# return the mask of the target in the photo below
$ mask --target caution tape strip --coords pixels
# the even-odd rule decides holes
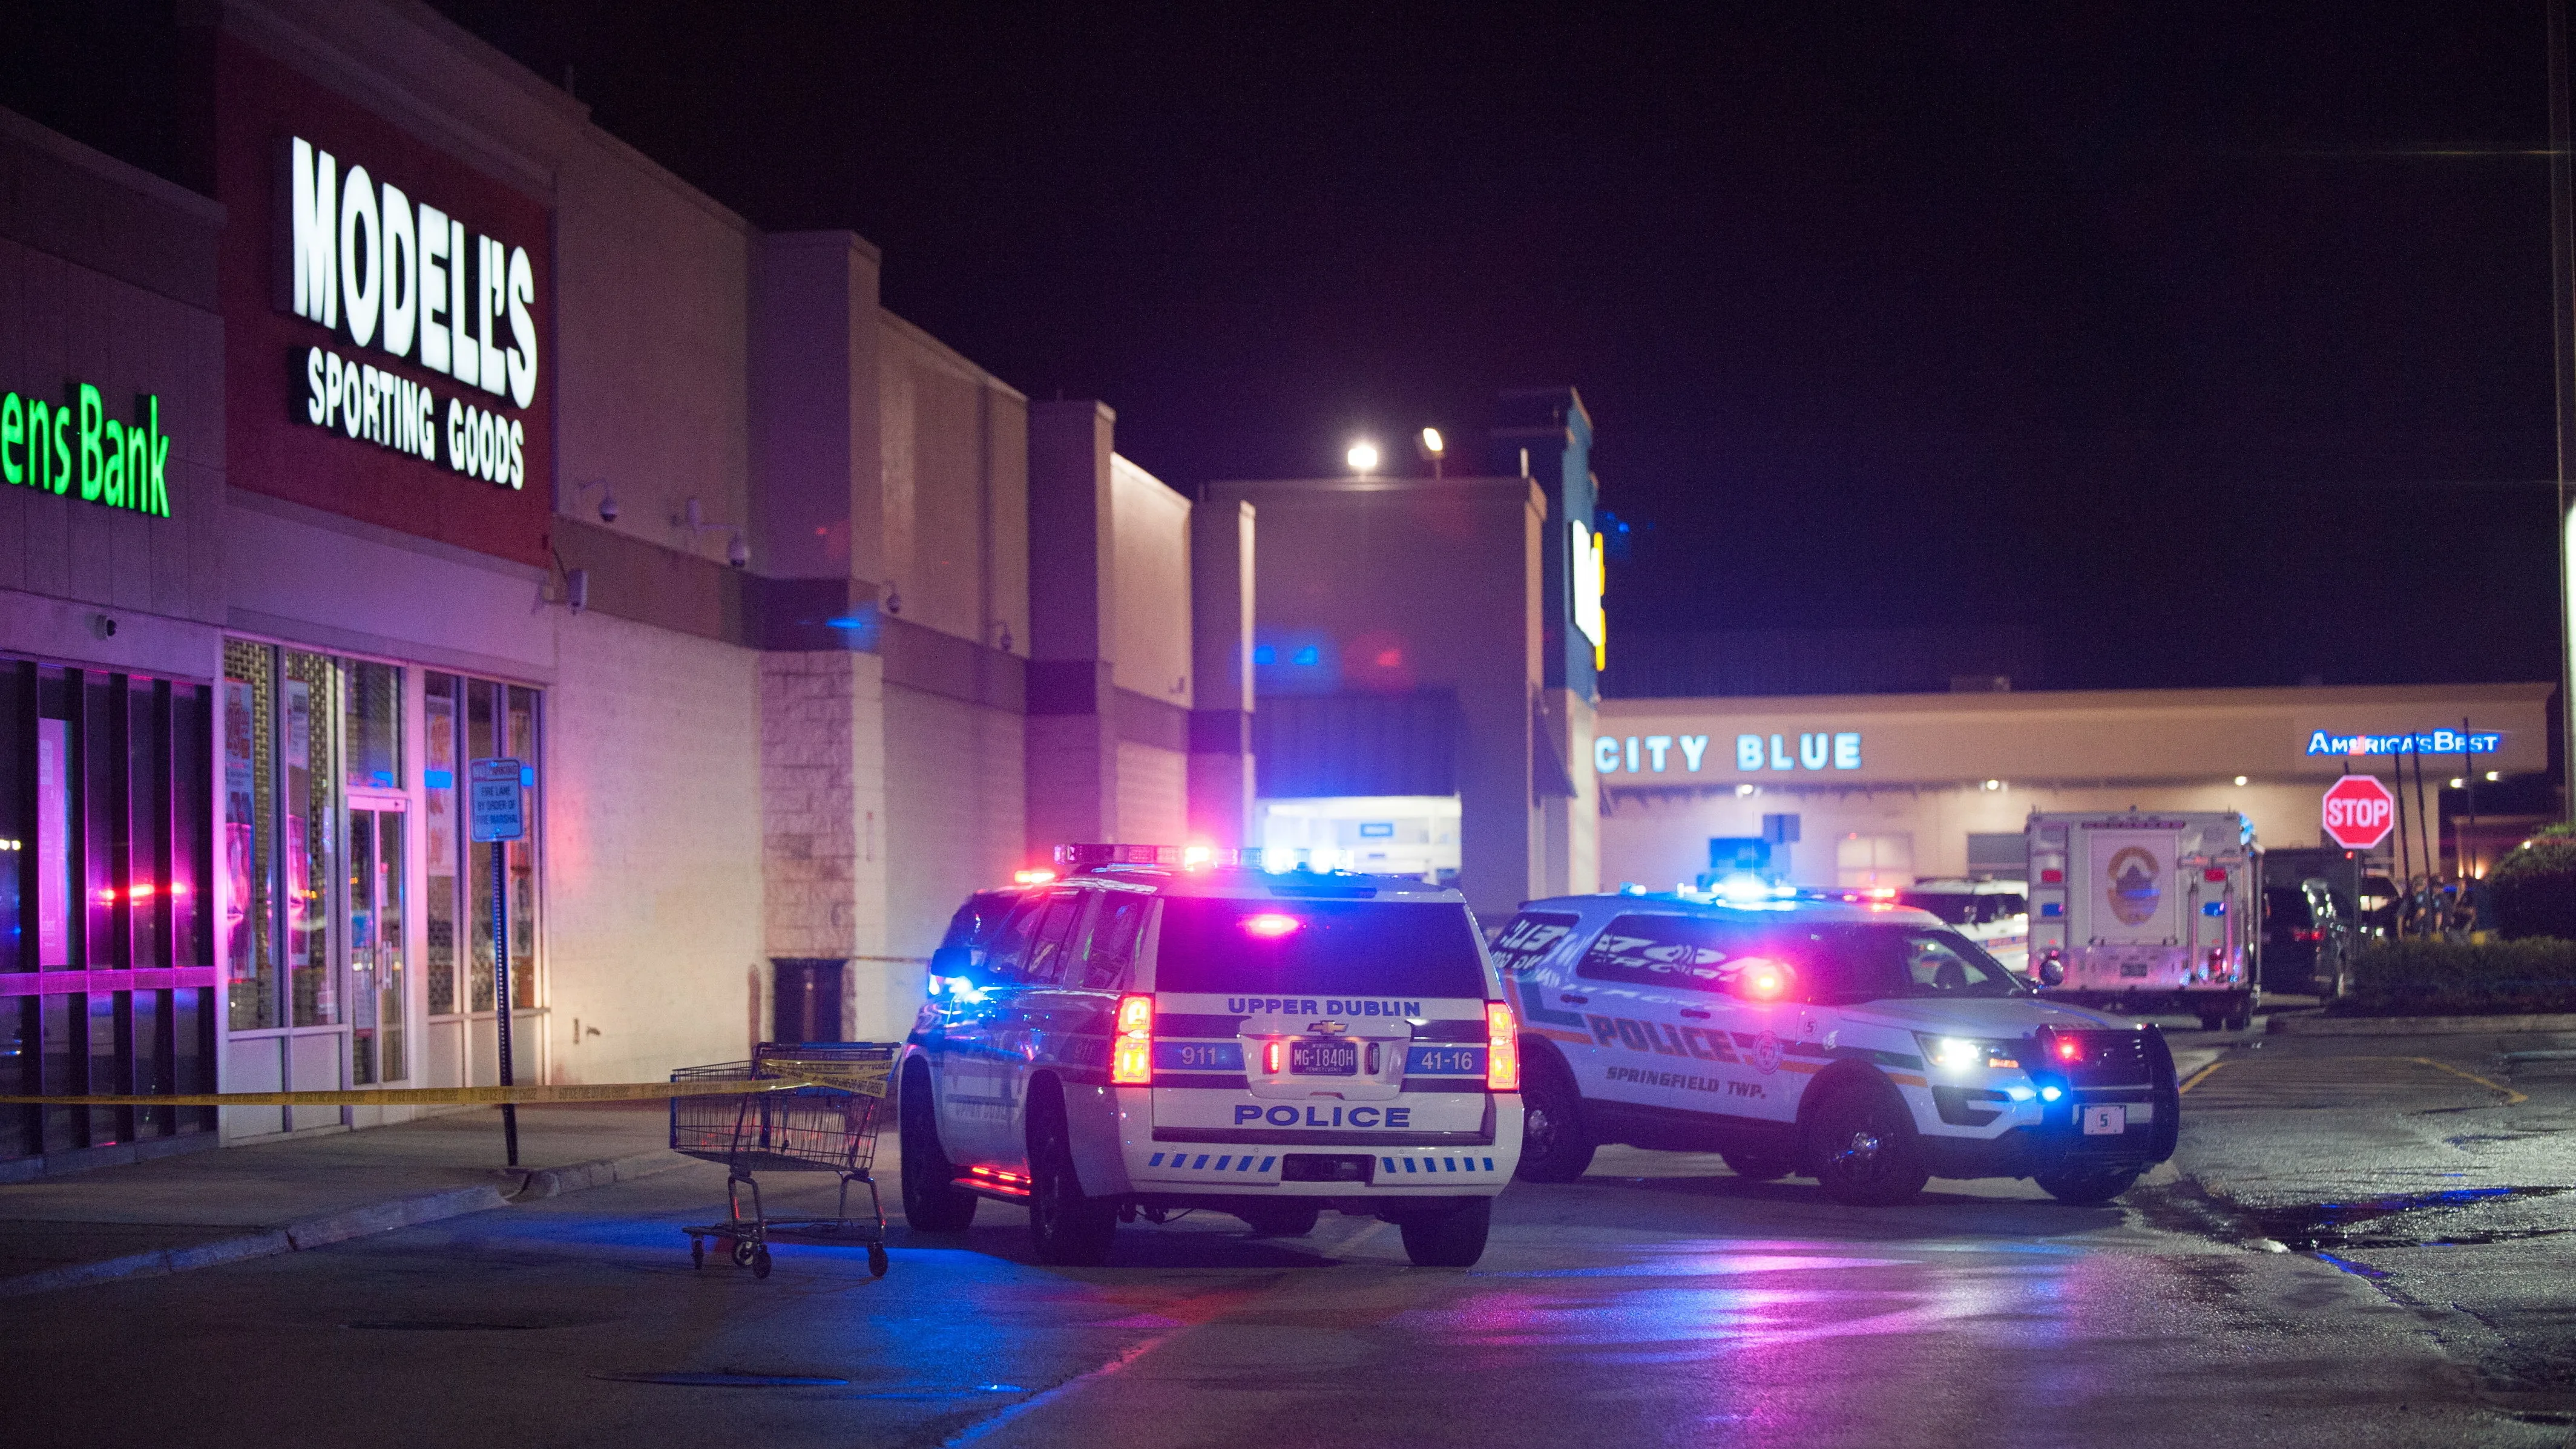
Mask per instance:
[[[270,1107],[465,1105],[512,1105],[662,1100],[691,1097],[752,1094],[819,1086],[874,1097],[886,1096],[885,1076],[835,1073],[830,1075],[627,1084],[529,1085],[440,1088],[407,1088],[154,1095],[0,1095],[0,1105],[27,1105],[111,1107]]]

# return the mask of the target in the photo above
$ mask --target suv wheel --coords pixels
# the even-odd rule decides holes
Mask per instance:
[[[1243,1204],[1235,1213],[1258,1235],[1280,1237],[1300,1237],[1311,1233],[1319,1220],[1321,1209],[1319,1205],[1290,1201]]]
[[[1590,1165],[1597,1146],[1583,1118],[1580,1097],[1565,1073],[1548,1056],[1533,1056],[1523,1094],[1524,1123],[1522,1152],[1515,1176],[1523,1180],[1550,1183],[1571,1182],[1581,1177]]]
[[[1410,1261],[1418,1267],[1472,1267],[1481,1257],[1489,1235],[1492,1199],[1478,1197],[1437,1212],[1399,1218],[1400,1233]]]
[[[901,1083],[898,1109],[901,1195],[907,1225],[915,1231],[935,1233],[963,1232],[972,1224],[978,1199],[954,1185],[954,1171],[938,1140],[929,1072],[918,1065],[906,1073]]]
[[[1817,1110],[1810,1131],[1810,1154],[1818,1180],[1828,1197],[1847,1206],[1889,1206],[1911,1201],[1930,1178],[1908,1109],[1892,1090],[1853,1085],[1839,1090]]]
[[[1117,1222],[1116,1201],[1084,1196],[1071,1155],[1069,1137],[1061,1101],[1050,1096],[1032,1101],[1029,1117],[1029,1156],[1032,1182],[1028,1210],[1034,1255],[1040,1263],[1064,1266],[1098,1266],[1107,1262]]]
[[[2142,1174],[2136,1169],[2106,1170],[2062,1169],[2054,1172],[2039,1174],[2034,1179],[2040,1187],[2062,1203],[2087,1206],[2107,1203],[2129,1189]]]

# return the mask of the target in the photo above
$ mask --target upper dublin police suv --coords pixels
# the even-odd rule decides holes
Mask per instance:
[[[1890,904],[1823,902],[1756,885],[1735,899],[1596,895],[1529,902],[1492,947],[1512,987],[1524,1045],[1526,1124],[1520,1176],[1545,1182],[1581,1176],[1599,1143],[1722,1153],[1736,1172],[1756,1178],[1811,1174],[1835,1200],[1880,1205],[1910,1200],[1930,1177],[2029,1177],[2062,1201],[2107,1202],[2175,1149],[2180,1099],[2171,1054],[2156,1028],[2037,998],[1988,953],[1929,913]]]
[[[1518,1166],[1522,1119],[1513,1018],[1470,912],[1458,892],[1394,878],[1245,869],[1227,852],[1147,846],[1071,846],[1057,852],[1066,876],[968,902],[933,958],[931,987],[900,1065],[902,1184],[907,1220],[920,1231],[962,1231],[982,1197],[1026,1205],[1039,1259],[1068,1265],[1105,1262],[1118,1222],[1200,1208],[1236,1215],[1262,1234],[1305,1234],[1325,1207],[1394,1221],[1415,1264],[1466,1267],[1482,1256],[1493,1200]]]

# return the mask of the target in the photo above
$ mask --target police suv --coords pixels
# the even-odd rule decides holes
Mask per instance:
[[[898,1068],[902,1185],[907,1221],[918,1231],[963,1231],[983,1198],[1026,1206],[1038,1259],[1066,1265],[1105,1262],[1117,1223],[1204,1209],[1235,1215],[1263,1235],[1303,1235],[1326,1208],[1394,1221],[1415,1264],[1466,1267],[1482,1256],[1491,1206],[1518,1166],[1522,1116],[1513,1020],[1475,922],[1458,892],[1400,878],[1245,869],[1230,852],[1122,845],[1060,847],[1064,878],[970,900],[933,959],[931,988]]]
[[[1579,1178],[1600,1143],[1722,1153],[1732,1169],[1755,1180],[1809,1174],[1838,1202],[1885,1205],[1910,1200],[1930,1177],[2029,1177],[2062,1201],[2093,1204],[2114,1198],[2175,1149],[2180,1101],[2171,1053],[2156,1028],[2036,998],[2018,978],[1936,916],[1896,904],[1800,900],[1784,888],[1756,889],[1737,899],[1631,895],[1571,897],[1528,902],[1491,948],[1515,991],[1523,1048],[1526,1124],[1519,1175],[1543,1182]]]

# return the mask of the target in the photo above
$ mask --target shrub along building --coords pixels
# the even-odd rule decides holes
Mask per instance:
[[[11,1090],[160,1092],[492,1082],[497,1072],[495,925],[507,952],[519,1080],[621,1081],[735,1056],[763,1036],[887,1037],[908,1025],[928,950],[955,904],[1061,839],[1238,839],[1248,798],[1250,513],[1202,511],[1114,451],[1114,413],[1090,400],[1038,404],[878,303],[879,251],[850,232],[763,233],[590,123],[584,107],[417,3],[256,0],[195,8],[159,45],[178,58],[167,132],[191,139],[147,174],[20,116],[0,122],[0,768],[0,1073]],[[398,1116],[393,1108],[0,1110],[0,1175]],[[471,763],[521,760],[527,839],[475,843],[460,812]]]

